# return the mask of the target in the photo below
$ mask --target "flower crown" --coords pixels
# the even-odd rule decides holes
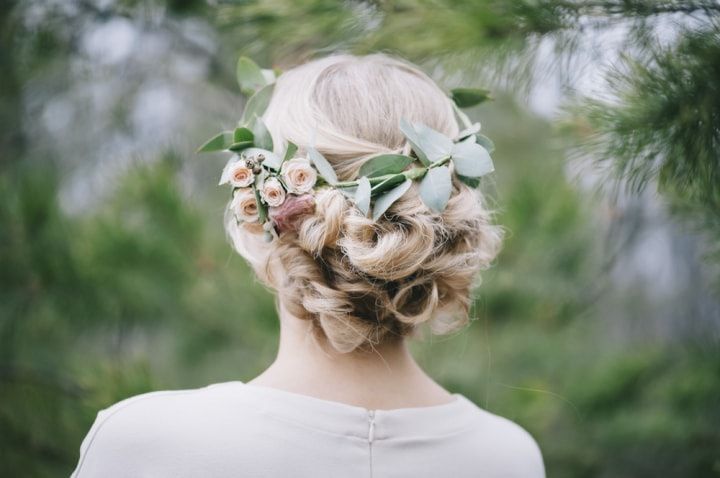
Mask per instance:
[[[419,191],[422,202],[433,212],[442,212],[448,203],[452,188],[450,163],[461,182],[476,188],[483,176],[495,170],[490,155],[494,149],[492,141],[480,133],[480,124],[471,122],[460,109],[476,105],[489,98],[488,91],[463,88],[451,90],[454,109],[466,128],[457,136],[451,138],[422,124],[402,120],[399,126],[411,149],[409,154],[379,154],[368,159],[361,167],[356,180],[339,181],[333,168],[321,153],[312,146],[305,148],[306,155],[298,156],[298,146],[288,141],[282,155],[274,154],[273,140],[261,117],[271,98],[277,71],[260,69],[252,60],[241,56],[237,65],[237,77],[243,93],[249,97],[238,128],[217,134],[199,148],[198,152],[228,151],[234,154],[223,170],[219,184],[230,184],[233,188],[230,210],[238,222],[264,231],[265,240],[270,241],[283,232],[296,229],[302,217],[313,212],[315,207],[314,192],[325,187],[336,188],[353,201],[362,214],[377,220],[409,189],[413,181],[420,181]]]

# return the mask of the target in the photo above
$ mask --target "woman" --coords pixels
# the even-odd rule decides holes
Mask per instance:
[[[412,182],[376,221],[358,207],[362,201],[338,187],[315,187],[317,175],[336,175],[338,183],[356,180],[363,164],[380,153],[419,153],[400,126],[403,121],[426,126],[453,139],[460,134],[452,102],[430,78],[411,65],[381,54],[362,57],[339,55],[310,62],[280,75],[263,119],[277,151],[290,142],[300,146],[295,159],[284,162],[276,179],[265,179],[260,190],[272,229],[260,223],[257,198],[247,187],[263,169],[248,156],[225,171],[224,180],[238,186],[225,224],[235,249],[252,265],[260,280],[276,292],[281,328],[279,351],[273,364],[253,380],[218,383],[200,389],[152,392],[132,397],[101,411],[83,443],[74,477],[404,477],[544,477],[543,461],[535,440],[518,425],[481,409],[464,396],[444,389],[421,369],[408,351],[406,339],[427,325],[435,333],[453,332],[467,323],[471,290],[479,271],[488,266],[498,253],[503,230],[493,224],[479,192],[454,175],[448,200],[441,212],[428,207],[417,182]],[[304,157],[315,150],[327,160],[333,171],[315,170]]]

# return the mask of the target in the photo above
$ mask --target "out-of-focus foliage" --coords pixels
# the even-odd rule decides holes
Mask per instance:
[[[0,263],[2,330],[1,421],[4,476],[52,476],[68,472],[76,459],[76,444],[96,410],[119,398],[173,382],[164,372],[150,369],[147,345],[171,347],[174,373],[192,375],[195,363],[215,351],[232,347],[245,352],[258,351],[258,341],[270,347],[268,334],[276,332],[271,299],[253,286],[251,276],[239,261],[228,262],[222,238],[202,219],[203,214],[182,197],[176,171],[176,159],[170,156],[153,165],[141,165],[124,177],[114,197],[92,216],[74,219],[58,211],[56,177],[52,169],[40,168],[24,171],[2,180],[0,224],[3,235]],[[241,362],[240,369],[261,365],[250,355]],[[167,355],[159,348],[157,360]]]
[[[657,236],[641,204],[622,207],[568,179],[567,153],[577,142],[528,111],[522,92],[532,89],[544,64],[570,78],[577,58],[595,59],[583,45],[583,35],[622,31],[628,66],[604,93],[622,102],[580,101],[582,139],[603,137],[590,152],[594,158],[611,162],[624,177],[657,184],[678,217],[717,226],[717,89],[712,79],[717,68],[716,2],[700,1],[429,1],[337,2],[323,0],[219,1],[7,1],[0,13],[0,353],[0,476],[67,476],[77,461],[80,443],[98,410],[130,395],[157,389],[198,387],[217,381],[250,379],[272,361],[279,329],[271,295],[256,283],[243,261],[231,251],[222,232],[223,192],[215,187],[224,157],[195,157],[194,148],[213,131],[235,124],[243,102],[235,93],[234,68],[238,54],[250,55],[262,65],[287,67],[318,54],[346,51],[394,51],[420,63],[445,86],[492,87],[495,100],[469,111],[496,143],[496,182],[484,184],[508,235],[496,267],[486,272],[473,310],[478,319],[462,334],[412,344],[421,364],[444,385],[523,425],[538,439],[551,477],[705,477],[720,474],[720,360],[717,305],[696,291],[704,284],[694,250],[674,245],[669,256],[653,243],[621,256],[619,238]],[[672,258],[670,286],[654,276],[644,284],[637,277]]]
[[[693,217],[715,237],[720,236],[720,114],[720,84],[713,78],[720,78],[720,24],[714,23],[686,32],[676,45],[669,47],[655,46],[652,55],[643,61],[626,58],[624,71],[615,73],[612,79],[612,87],[620,96],[612,101],[591,100],[580,108],[578,114],[589,122],[595,134],[589,138],[586,148],[598,159],[612,162],[618,175],[625,178],[634,189],[642,189],[649,181],[656,181],[661,192],[678,211],[678,217]]]

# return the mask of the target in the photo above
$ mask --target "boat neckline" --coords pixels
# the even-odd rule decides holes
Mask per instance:
[[[476,404],[460,393],[452,393],[454,400],[437,405],[383,409],[371,409],[360,406],[262,385],[249,384],[237,380],[210,385],[212,388],[221,386],[237,389],[243,402],[266,416],[304,427],[316,429],[340,435],[367,439],[369,422],[373,423],[375,440],[396,437],[425,436],[439,436],[453,433],[469,428],[483,412]]]
[[[366,411],[387,412],[401,412],[406,410],[419,411],[425,411],[436,410],[446,408],[454,408],[463,400],[468,399],[459,393],[451,393],[453,400],[444,403],[433,405],[410,407],[382,408],[370,408],[336,400],[326,399],[306,394],[269,386],[252,384],[236,380],[228,382],[242,386],[246,388],[258,389],[258,393],[280,395],[297,400],[306,400],[331,406],[338,407],[344,407]]]

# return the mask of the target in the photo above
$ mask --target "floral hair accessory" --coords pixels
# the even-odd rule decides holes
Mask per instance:
[[[249,96],[239,126],[232,131],[222,131],[200,147],[198,152],[226,151],[233,154],[222,172],[219,185],[230,184],[233,189],[230,209],[238,223],[245,223],[254,230],[263,230],[267,242],[282,233],[296,231],[301,219],[315,211],[314,193],[321,188],[336,188],[353,201],[361,213],[378,221],[390,206],[407,192],[413,181],[419,181],[419,193],[424,204],[433,212],[442,212],[448,203],[452,188],[452,174],[470,187],[477,187],[482,177],[495,169],[490,155],[494,149],[492,141],[479,133],[481,124],[471,122],[460,108],[476,105],[489,98],[487,91],[463,88],[452,90],[451,95],[457,115],[466,128],[456,137],[451,138],[423,124],[402,120],[399,126],[411,149],[409,154],[379,154],[368,159],[360,168],[357,180],[339,181],[333,168],[321,153],[311,146],[304,148],[304,154],[298,155],[298,146],[288,141],[281,156],[276,154],[272,138],[261,117],[271,98],[277,72],[261,69],[249,59],[243,57],[238,61],[237,76],[243,93]]]

